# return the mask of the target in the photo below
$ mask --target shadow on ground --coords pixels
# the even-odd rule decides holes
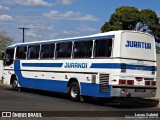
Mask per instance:
[[[112,107],[122,109],[129,108],[133,109],[131,108],[144,108],[157,107],[159,103],[159,100],[154,99],[150,98],[151,99],[147,98],[148,99],[144,98],[130,98],[132,97],[124,98],[112,98],[102,99],[91,97],[87,97],[83,96],[83,101],[81,102],[86,103],[98,105]],[[64,99],[68,99],[69,101],[69,98],[67,94],[60,93],[54,92],[45,91],[41,90],[29,89],[24,88],[20,90],[23,92],[30,93],[46,96],[58,98]],[[8,90],[13,90],[10,88],[8,88]]]
[[[97,99],[93,100],[92,98],[89,103],[102,105],[121,109],[131,108],[129,109],[138,108],[144,108],[157,107],[159,103],[159,100],[151,99],[147,98],[149,99],[141,98],[134,98],[128,97],[130,98],[118,98],[102,99],[98,100],[100,99],[95,100]]]

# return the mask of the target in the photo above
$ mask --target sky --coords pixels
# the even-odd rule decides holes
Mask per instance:
[[[114,13],[116,8],[123,6],[130,6],[138,8],[139,10],[146,9],[150,9],[156,12],[159,17],[160,15],[160,0],[0,0],[0,31],[4,31],[8,33],[11,38],[13,38],[15,43],[22,42],[22,30],[17,28],[24,27],[29,28],[29,30],[25,30],[25,42],[37,41],[42,40],[47,40],[61,38],[75,37],[89,35],[99,33],[101,32],[101,28],[104,23],[109,20],[110,16]]]

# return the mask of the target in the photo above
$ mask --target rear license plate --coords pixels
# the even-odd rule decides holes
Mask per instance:
[[[135,89],[135,92],[145,92],[145,89]]]

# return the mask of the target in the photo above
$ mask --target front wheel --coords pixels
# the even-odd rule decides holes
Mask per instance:
[[[18,90],[18,80],[15,78],[13,78],[12,85],[12,89],[14,90]]]
[[[77,82],[73,82],[73,84],[72,82],[69,88],[69,96],[72,101],[80,101],[80,91],[79,84]]]

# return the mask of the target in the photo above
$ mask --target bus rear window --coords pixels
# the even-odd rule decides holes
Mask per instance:
[[[101,40],[95,40],[95,44],[94,55],[96,57],[110,57],[111,56],[112,46],[112,39],[103,39]]]

